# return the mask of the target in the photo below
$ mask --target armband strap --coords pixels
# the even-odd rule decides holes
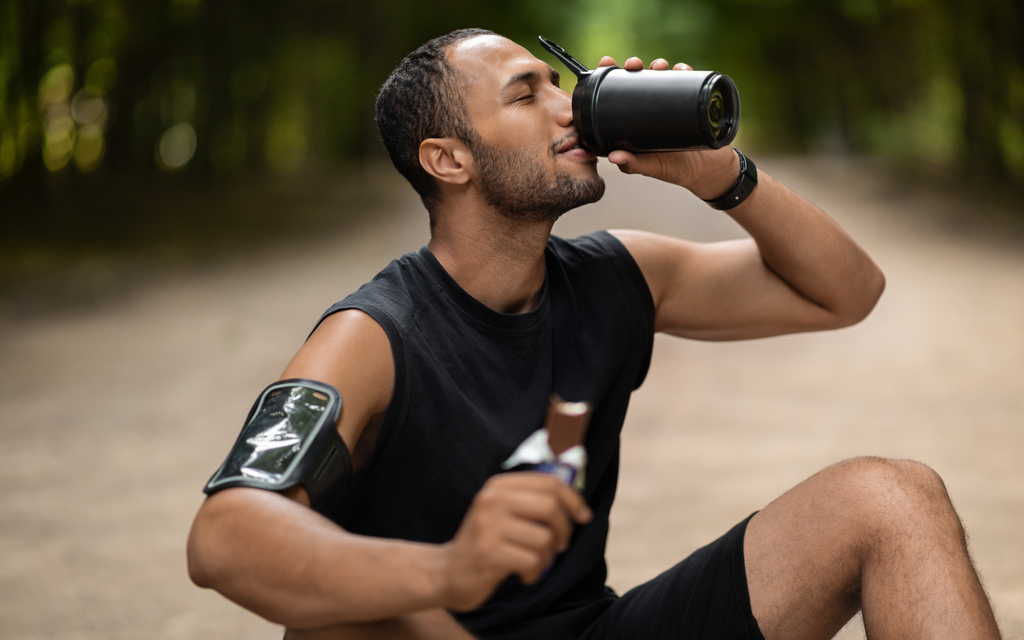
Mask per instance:
[[[312,508],[322,513],[332,507],[339,493],[351,476],[352,463],[350,454],[336,427],[343,399],[333,386],[318,381],[303,379],[290,379],[271,384],[261,394],[255,403],[240,434],[227,458],[203,489],[208,495],[229,487],[248,487],[279,491],[301,484],[309,494]]]

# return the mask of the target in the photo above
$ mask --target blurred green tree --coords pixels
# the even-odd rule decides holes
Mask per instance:
[[[738,82],[745,107],[740,140],[772,151],[841,150],[882,154],[997,182],[1024,183],[1024,4],[1018,0],[662,0],[581,0],[573,33],[578,43],[564,43],[594,62],[601,53],[612,52],[620,60],[634,54],[649,59],[659,56],[725,72]]]
[[[461,0],[357,2],[353,0],[0,0],[0,197],[9,201],[0,213],[8,238],[96,235],[109,236],[137,203],[117,193],[161,179],[177,184],[270,172],[297,172],[312,158],[360,158],[380,152],[371,112],[375,91],[400,58],[425,40],[455,28],[479,25],[511,36],[538,53],[535,35],[548,34],[594,66],[600,55],[665,57],[724,72],[736,79],[745,103],[741,143],[769,150],[800,151],[829,149],[883,154],[963,175],[1024,184],[1024,2],[1013,0],[572,0],[561,3],[528,0],[488,3]]]

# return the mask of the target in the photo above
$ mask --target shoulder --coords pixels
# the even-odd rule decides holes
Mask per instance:
[[[696,248],[697,244],[693,242],[640,230],[615,229],[608,231],[609,235],[613,236],[628,250],[630,254],[641,266],[663,260],[677,260],[691,250]]]
[[[680,273],[693,272],[693,268],[701,253],[701,245],[694,242],[638,230],[610,230],[610,234],[619,240],[632,257],[642,273],[657,307],[667,290],[672,288],[678,279]]]
[[[339,432],[349,449],[353,451],[364,427],[376,416],[383,414],[390,402],[395,382],[395,372],[390,341],[384,329],[375,319],[358,309],[347,309],[325,316],[282,373],[282,379],[303,378],[321,381],[335,387],[343,398],[342,412],[338,425]]]
[[[365,397],[365,402],[377,410],[382,410],[388,401],[394,377],[390,342],[384,329],[375,319],[358,309],[351,308],[332,313],[322,320],[289,364],[282,377],[304,377],[323,381],[336,386],[345,398],[345,386]]]

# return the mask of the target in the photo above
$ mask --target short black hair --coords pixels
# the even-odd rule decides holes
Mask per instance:
[[[457,138],[472,149],[478,137],[469,119],[459,93],[456,71],[446,55],[447,48],[464,40],[483,35],[498,35],[491,31],[475,28],[467,28],[454,31],[429,41],[405,57],[382,86],[376,101],[376,123],[383,142],[396,168],[410,183],[420,196],[430,215],[432,228],[435,221],[434,214],[440,199],[440,191],[433,177],[422,168],[419,161],[419,147],[423,140],[430,138]]]

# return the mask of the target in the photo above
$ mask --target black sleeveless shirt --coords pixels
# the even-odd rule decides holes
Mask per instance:
[[[456,616],[469,631],[483,638],[566,638],[576,634],[615,597],[607,587],[604,556],[609,514],[617,485],[619,437],[631,392],[641,384],[647,372],[653,341],[654,303],[640,269],[621,242],[605,231],[570,240],[551,237],[546,250],[546,281],[538,308],[518,315],[495,312],[469,295],[450,277],[426,246],[395,261],[360,289],[329,309],[324,316],[346,309],[359,309],[378,321],[389,338],[395,367],[394,390],[375,444],[372,459],[344,491],[330,517],[348,532],[438,544],[452,540],[476,492],[523,440],[541,426],[549,395],[555,391],[568,401],[589,401],[595,406],[585,442],[589,457],[584,494],[595,515],[591,524],[577,528],[570,546],[543,581],[526,588],[513,576],[480,609]]]

